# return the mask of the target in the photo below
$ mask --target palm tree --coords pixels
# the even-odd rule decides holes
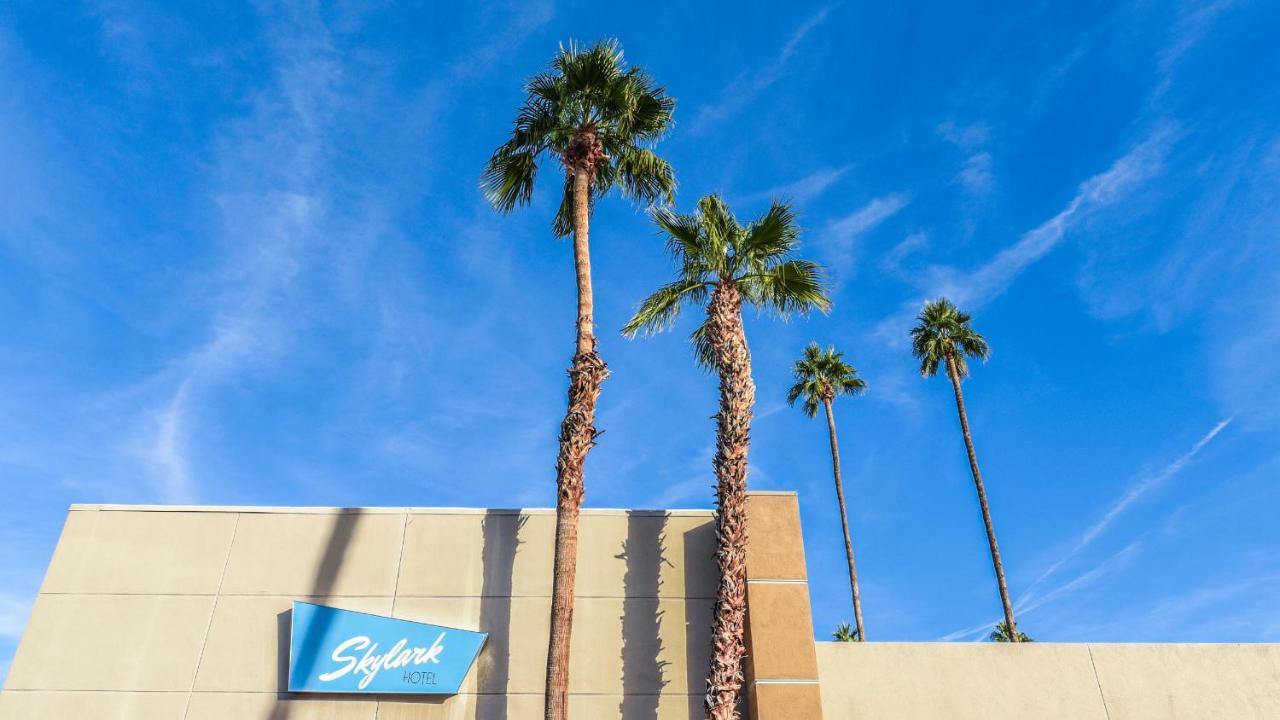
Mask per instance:
[[[1013,642],[1012,637],[1008,629],[1006,622],[1002,621],[997,624],[988,639],[992,642]],[[1035,640],[1020,630],[1017,634],[1017,642],[1032,642]]]
[[[496,150],[483,171],[482,189],[493,206],[504,213],[531,201],[539,161],[549,156],[557,159],[564,172],[563,195],[552,227],[558,237],[572,233],[577,286],[576,349],[569,372],[568,407],[560,430],[557,466],[557,518],[546,691],[546,719],[557,720],[567,717],[569,654],[572,624],[579,512],[584,495],[583,466],[598,433],[594,426],[597,399],[608,370],[596,349],[589,241],[589,219],[595,202],[617,186],[624,196],[643,203],[672,200],[675,184],[672,168],[650,148],[671,125],[674,102],[642,69],[628,66],[616,41],[606,40],[584,49],[572,44],[559,50],[549,69],[532,77],[526,84],[527,96],[517,116],[510,138]]]
[[[839,452],[833,408],[833,402],[837,395],[855,395],[865,391],[867,385],[857,374],[857,370],[843,360],[843,355],[830,346],[824,352],[814,341],[806,347],[803,357],[794,364],[795,381],[788,394],[788,403],[794,406],[797,401],[803,398],[802,409],[809,418],[816,417],[819,407],[824,407],[828,428],[836,494],[839,506],[847,558],[857,640],[866,639],[854,554],[851,538],[842,481]]]
[[[622,332],[630,338],[642,331],[653,333],[670,327],[686,303],[706,304],[706,321],[693,334],[696,359],[706,368],[719,374],[720,406],[717,416],[717,447],[713,463],[717,484],[717,561],[720,574],[712,632],[713,649],[707,684],[706,709],[711,720],[735,719],[744,676],[742,668],[746,591],[746,484],[749,434],[755,391],[742,315],[743,303],[784,316],[816,308],[825,312],[830,307],[816,263],[792,258],[800,233],[790,206],[776,201],[763,216],[743,228],[719,196],[702,197],[695,214],[681,215],[664,209],[653,212],[654,221],[667,236],[669,247],[680,267],[676,281],[663,286],[643,301]]]
[[[968,375],[967,358],[985,361],[991,352],[987,341],[970,326],[971,316],[961,311],[945,297],[924,305],[917,318],[919,324],[911,330],[914,356],[921,360],[921,374],[925,377],[935,376],[939,366],[945,363],[953,388],[962,432],[987,534],[1009,637],[1015,642],[1020,641],[985,489],[979,468],[968,422],[961,387],[961,380]]]
[[[856,642],[861,640],[861,636],[856,630],[852,629],[848,623],[840,623],[833,635],[833,640],[837,642]]]

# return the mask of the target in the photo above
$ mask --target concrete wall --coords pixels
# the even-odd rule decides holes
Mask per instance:
[[[992,643],[821,643],[817,647],[825,720],[919,720],[941,718],[952,720],[1252,720],[1280,719],[1280,645],[1027,644],[1018,646]]]
[[[246,720],[518,720],[541,717],[555,515],[550,511],[413,509],[151,508],[75,506],[70,514],[0,697],[0,720]],[[815,643],[797,501],[794,493],[756,493],[750,499],[746,689],[751,720],[1006,720],[1280,719],[1280,645],[1160,645]],[[571,676],[571,711],[578,720],[689,720],[700,717],[715,583],[713,519],[708,511],[585,511],[582,522]],[[295,696],[285,693],[289,610],[294,599],[492,633],[460,695],[448,699]]]
[[[0,718],[7,720],[124,719],[203,720],[241,718],[269,720],[490,720],[540,717],[547,641],[554,515],[549,511],[373,509],[356,511],[312,509],[192,509],[77,506],[72,509],[0,697]],[[572,710],[578,718],[688,719],[700,716],[714,584],[714,533],[710,512],[587,511],[583,513],[571,673]],[[492,636],[459,696],[448,699],[313,698],[285,694],[289,610],[293,599],[489,632]]]

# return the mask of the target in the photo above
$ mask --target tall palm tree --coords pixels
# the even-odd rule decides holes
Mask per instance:
[[[744,303],[783,316],[816,308],[825,312],[830,307],[816,263],[792,258],[800,233],[790,206],[776,201],[766,213],[744,228],[718,195],[702,197],[694,214],[680,215],[664,209],[652,212],[655,222],[668,237],[668,245],[680,267],[677,279],[646,298],[622,331],[631,338],[641,331],[653,333],[670,327],[686,302],[706,306],[706,321],[693,334],[696,359],[706,368],[719,374],[720,406],[717,416],[717,447],[713,463],[717,484],[717,561],[720,574],[712,632],[713,649],[707,684],[706,709],[711,720],[735,719],[743,681],[742,666],[746,592],[746,489],[749,434],[755,391],[742,315]]]
[[[806,347],[802,358],[796,361],[794,367],[795,382],[788,393],[788,403],[794,406],[797,401],[803,399],[802,409],[809,418],[816,417],[819,407],[824,408],[827,421],[836,494],[840,512],[848,565],[857,640],[866,640],[856,567],[843,488],[839,452],[833,407],[834,399],[839,395],[855,395],[865,391],[866,383],[858,377],[857,370],[843,360],[843,354],[830,347],[824,351],[814,341]]]
[[[674,102],[642,69],[627,65],[617,41],[605,40],[584,49],[573,44],[561,48],[547,70],[527,80],[527,96],[517,116],[510,138],[495,151],[482,174],[482,189],[494,207],[505,213],[530,202],[540,160],[554,156],[564,173],[563,196],[552,226],[556,236],[572,234],[577,286],[576,348],[569,371],[568,407],[560,431],[557,464],[557,518],[546,691],[545,717],[549,720],[567,718],[569,655],[573,610],[579,513],[584,493],[583,469],[586,457],[598,434],[594,424],[597,399],[608,371],[596,348],[588,224],[595,202],[616,186],[628,198],[644,203],[672,200],[676,181],[670,165],[650,149],[671,125]]]
[[[918,325],[911,330],[913,353],[921,362],[920,370],[923,377],[935,376],[939,366],[945,364],[953,388],[961,428],[984,522],[1004,613],[1006,633],[1012,642],[1022,641],[1015,620],[990,510],[971,435],[961,388],[961,380],[969,374],[966,358],[986,361],[991,351],[986,339],[970,327],[971,316],[961,311],[945,297],[924,305],[917,318]]]

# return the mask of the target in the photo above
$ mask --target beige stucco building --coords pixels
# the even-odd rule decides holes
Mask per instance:
[[[541,510],[242,508],[73,506],[0,697],[0,719],[291,720],[513,720],[540,717],[548,619],[554,515]],[[797,499],[790,493],[764,493],[751,496],[748,714],[757,720],[887,718],[1005,719],[1280,718],[1280,647],[1269,645],[1163,645],[814,643]],[[582,518],[571,688],[573,717],[657,720],[699,718],[715,579],[713,517],[706,511],[587,511]],[[488,642],[458,695],[445,698],[381,696],[305,696],[286,693],[290,606],[297,600],[490,633]]]

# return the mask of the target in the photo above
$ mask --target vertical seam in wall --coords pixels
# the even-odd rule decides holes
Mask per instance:
[[[403,556],[407,532],[407,524],[410,513],[405,513],[400,542],[399,553],[397,561],[396,574],[393,586],[392,603],[391,613],[394,617],[395,608],[398,597],[398,586],[402,570]]]
[[[402,569],[403,557],[407,532],[407,525],[409,517],[409,513],[407,511],[404,515],[396,573],[393,588],[391,614],[394,618],[396,605],[398,598],[398,587]],[[375,704],[375,709],[373,720],[378,720],[380,713],[382,700],[380,697]]]
[[[234,541],[238,530],[238,525],[241,514],[236,513],[232,533],[222,568],[206,628],[202,641],[196,667],[193,675],[183,715],[184,720],[186,719],[189,713],[190,703],[193,697],[194,689],[202,662],[213,620],[221,593],[221,589],[223,584],[234,545]]]
[[[1104,711],[1105,717],[1110,720],[1110,715],[1109,710],[1096,665],[1092,652],[1092,645],[1086,645],[1095,680],[1099,693],[1100,698]]]

